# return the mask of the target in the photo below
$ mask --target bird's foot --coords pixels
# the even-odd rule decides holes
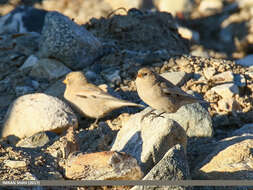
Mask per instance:
[[[92,128],[97,128],[99,126],[98,121],[99,119],[98,118],[91,124]]]
[[[152,121],[156,118],[159,117],[163,117],[163,118],[165,117],[161,115],[165,113],[166,112],[161,112],[163,113],[155,114],[151,117],[151,121]]]
[[[153,112],[154,110],[155,109],[151,109],[151,110],[142,116],[141,121],[142,122],[144,118],[150,115],[155,115],[153,114],[157,115]]]

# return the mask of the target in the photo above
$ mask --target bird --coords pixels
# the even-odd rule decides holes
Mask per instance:
[[[175,113],[182,106],[188,104],[199,102],[206,102],[195,97],[185,92],[180,88],[176,86],[166,79],[153,71],[150,68],[144,67],[140,69],[139,68],[135,82],[137,90],[138,95],[144,102],[152,108],[149,112],[142,117],[142,119],[147,116],[151,114],[155,110],[162,112],[157,116],[160,116],[165,113]]]
[[[99,119],[105,117],[107,114],[116,109],[127,106],[144,107],[143,105],[138,104],[128,101],[116,98],[111,95],[101,88],[91,83],[90,84],[84,74],[80,71],[74,71],[67,74],[62,82],[67,86],[64,93],[64,97],[77,112],[86,117],[92,118],[96,119],[94,123],[95,125]]]

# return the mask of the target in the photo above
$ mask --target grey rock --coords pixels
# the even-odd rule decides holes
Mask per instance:
[[[35,77],[44,78],[50,80],[58,79],[59,78],[65,75],[70,72],[72,71],[60,62],[56,60],[44,58],[45,59],[39,59],[37,62],[37,64],[33,65],[32,69],[30,73],[30,76]]]
[[[44,92],[46,94],[53,96],[58,97],[62,99],[63,99],[64,92],[66,87],[65,84],[63,84],[64,77],[60,79],[50,85]]]
[[[41,132],[37,133],[31,136],[24,139],[21,139],[16,145],[17,147],[34,148],[41,147],[48,143],[48,142],[57,136],[55,133],[51,132]]]
[[[190,75],[184,72],[165,72],[167,73],[162,73],[161,76],[165,78],[171,82],[175,85],[177,86],[181,86],[182,85],[189,79]]]
[[[251,123],[243,125],[240,129],[235,130],[232,134],[234,136],[239,136],[245,134],[253,134],[253,123]]]
[[[30,71],[32,68],[33,67],[37,64],[38,60],[38,58],[34,55],[30,55],[25,61],[23,65],[18,69],[21,71],[27,71],[25,70]]]
[[[61,61],[65,64],[72,69],[80,69],[89,65],[99,56],[101,55],[102,46],[99,40],[97,39],[83,27],[78,25],[72,21],[67,17],[57,12],[50,12],[46,14],[44,26],[42,32],[42,37],[40,43],[40,47],[38,55],[40,57],[52,57],[57,59]]]
[[[34,93],[25,95],[18,98],[10,105],[7,112],[5,116],[4,123],[1,133],[1,137],[14,136],[19,138],[23,138],[31,136],[38,132],[45,131],[51,131],[59,133],[63,131],[67,128],[71,126],[77,127],[78,125],[77,117],[76,116],[69,106],[62,101],[55,97],[50,96],[42,93]]]
[[[213,134],[213,130],[211,117],[208,111],[203,108],[199,103],[194,103],[196,104],[189,104],[181,107],[176,113],[164,114],[162,116],[169,118],[176,121],[177,122],[184,128],[188,137],[211,137]]]
[[[26,94],[35,92],[35,91],[32,87],[28,86],[16,86],[15,89],[16,96],[20,96]]]
[[[245,75],[239,74],[235,74],[235,76],[234,80],[235,84],[239,87],[245,87],[246,85],[246,80],[244,76]]]
[[[102,72],[103,77],[104,75],[105,80],[111,83],[116,84],[120,84],[121,80],[121,78],[119,74],[120,74],[120,70],[116,68],[109,68],[111,69],[106,69],[106,70]]]
[[[187,138],[186,134],[183,128],[176,122],[172,120],[167,117],[157,117],[152,120],[151,116],[145,118],[141,121],[142,117],[151,109],[149,107],[141,112],[133,115],[130,118],[126,123],[123,123],[123,126],[118,133],[114,143],[111,150],[121,151],[129,154],[136,158],[144,173],[145,174],[156,164],[160,161],[166,152],[172,147],[177,144],[182,144],[182,145],[186,151]]]
[[[192,177],[190,177],[188,162],[184,151],[184,147],[178,144],[169,149],[169,150],[164,156],[151,170],[143,179],[144,180],[158,180],[162,181],[167,180],[188,180]],[[169,190],[173,189],[176,190],[191,189],[191,187],[175,186],[157,187],[147,186],[141,187],[143,186],[136,186],[131,189],[132,190]]]

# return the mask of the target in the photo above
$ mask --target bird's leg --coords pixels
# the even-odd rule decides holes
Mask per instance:
[[[152,112],[156,110],[155,109],[151,109],[151,110],[142,116],[141,121],[142,122],[144,118],[152,114],[155,115],[153,114],[157,115],[156,114]]]

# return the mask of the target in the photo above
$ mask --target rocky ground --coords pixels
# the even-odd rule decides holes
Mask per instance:
[[[124,0],[120,5],[115,1],[64,1],[17,1],[0,3],[0,95],[0,127],[4,138],[0,139],[0,180],[92,179],[137,180],[141,179],[154,180],[211,179],[243,179],[252,180],[253,116],[253,66],[252,43],[253,3],[249,0],[242,1],[228,0],[178,1],[173,10],[167,1],[154,1],[155,8],[148,11],[144,8],[152,8],[150,1],[136,1],[136,5]],[[115,111],[99,121],[98,127],[92,124],[95,120],[82,117],[73,111],[63,98],[65,87],[61,82],[68,72],[82,69],[89,81],[97,85],[103,85],[106,90],[114,96],[145,105],[136,93],[135,79],[138,69],[148,66],[187,92],[210,103],[185,105],[174,114],[164,114],[164,117],[139,119],[151,108],[123,108]],[[56,10],[61,13],[50,13],[29,7],[14,7],[23,3],[46,10]],[[132,187],[106,187],[112,189],[129,189]],[[188,187],[168,187],[168,189],[188,189]],[[246,187],[228,187],[228,189],[249,189]],[[13,15],[23,15],[22,20]],[[179,6],[183,1],[188,6]],[[220,189],[217,187],[209,187],[209,189]],[[146,189],[155,189],[155,187],[146,187]],[[132,189],[142,189],[137,186]],[[100,190],[105,187],[95,187]],[[40,189],[53,189],[45,187]],[[132,7],[139,9],[128,9]]]

